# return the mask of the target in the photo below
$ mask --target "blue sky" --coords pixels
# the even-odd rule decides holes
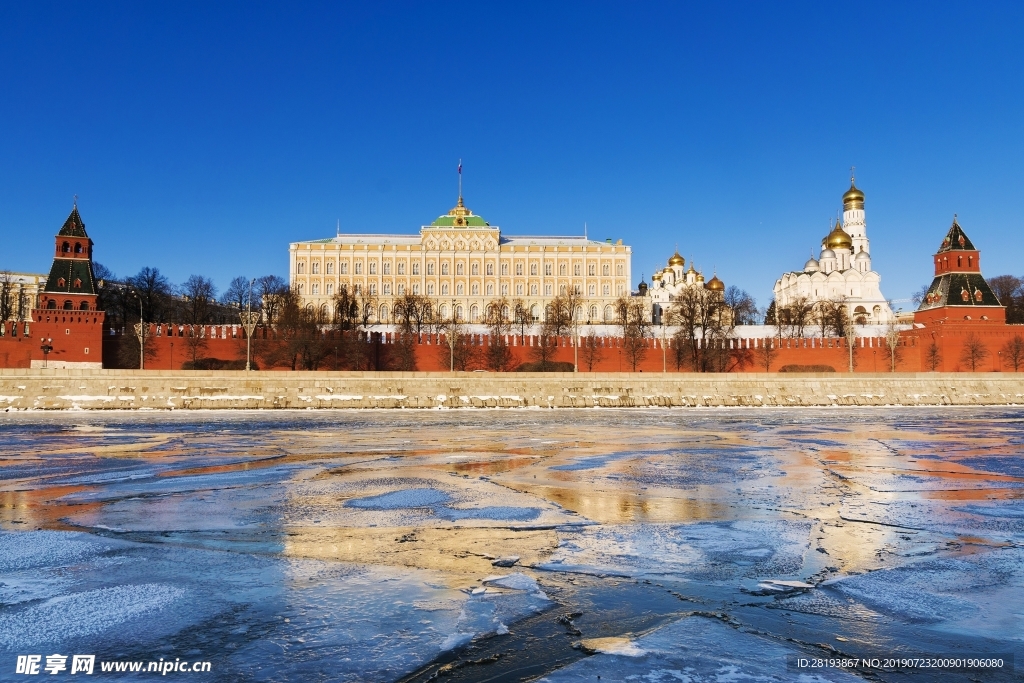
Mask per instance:
[[[931,279],[931,257],[955,213],[982,252],[985,275],[1024,274],[1024,47],[1024,6],[1020,3],[535,3],[36,3],[0,4],[0,269],[46,271],[53,239],[76,193],[99,260],[121,276],[155,265],[177,283],[194,273],[211,276],[222,289],[234,275],[286,274],[288,242],[333,235],[338,219],[346,232],[413,232],[455,204],[457,161],[463,158],[466,205],[509,234],[578,234],[622,239],[633,246],[635,279],[663,265],[674,249],[768,304],[776,277],[802,265],[836,214],[853,164],[866,199],[868,233],[886,297],[905,298]]]

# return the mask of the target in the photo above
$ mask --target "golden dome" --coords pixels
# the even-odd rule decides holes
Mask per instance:
[[[849,234],[844,231],[841,225],[837,222],[834,228],[826,238],[826,246],[830,249],[841,249],[852,250],[852,239]]]
[[[700,283],[704,282],[705,279],[702,273],[698,273],[696,277],[696,282]]]
[[[661,280],[662,276],[661,272],[655,272],[652,276],[652,281],[655,280]]]
[[[843,196],[844,209],[862,209],[863,207],[865,197],[862,191],[857,188],[851,178],[851,187]]]
[[[705,286],[706,289],[720,292],[725,290],[724,283],[716,276],[718,275],[713,275],[713,277]]]
[[[672,257],[668,261],[668,266],[678,266],[682,267],[685,263],[685,259],[676,251]]]

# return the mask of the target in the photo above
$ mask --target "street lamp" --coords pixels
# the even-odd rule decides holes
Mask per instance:
[[[135,333],[140,343],[140,369],[144,369],[144,351],[146,332],[143,313],[143,304],[142,299],[136,290],[131,290],[132,295],[138,299],[140,308],[140,322],[134,325]]]
[[[246,332],[247,349],[246,370],[247,372],[251,370],[251,339],[252,333],[256,326],[259,313],[254,314],[251,310],[252,287],[256,279],[252,279],[249,288],[249,294],[247,304],[247,310],[244,312],[240,312],[240,316],[243,327]]]
[[[47,360],[48,354],[53,350],[52,342],[52,338],[45,338],[41,340],[41,350],[44,356],[44,368],[48,367],[47,366]]]

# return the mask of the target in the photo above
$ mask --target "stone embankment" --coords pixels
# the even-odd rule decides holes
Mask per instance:
[[[829,374],[724,374],[720,375],[624,373],[498,373],[236,372],[41,369],[17,370],[0,370],[0,410],[221,409],[440,408],[708,407],[745,406],[1024,405],[1024,374],[1010,373]]]

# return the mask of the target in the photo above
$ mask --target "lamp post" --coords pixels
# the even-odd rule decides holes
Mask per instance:
[[[144,352],[146,332],[143,313],[143,304],[142,299],[136,290],[132,290],[132,294],[138,299],[140,307],[140,322],[134,325],[134,328],[136,335],[140,342],[140,369],[144,369]]]
[[[456,320],[455,309],[456,301],[454,298],[452,302],[451,321],[448,332],[448,344],[450,348],[450,371],[454,373],[454,360],[455,334]]]
[[[259,313],[254,314],[251,310],[252,287],[256,279],[252,279],[250,282],[246,312],[240,312],[241,321],[246,333],[247,349],[246,370],[248,373],[251,369],[251,338],[253,330],[255,329]]]
[[[53,350],[52,343],[52,338],[45,338],[41,340],[41,350],[44,356],[44,368],[48,367],[47,366],[47,360],[48,354]]]

